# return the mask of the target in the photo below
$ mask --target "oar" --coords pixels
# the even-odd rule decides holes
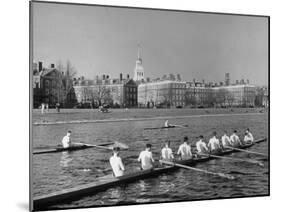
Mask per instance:
[[[72,142],[75,144],[89,146],[98,148],[111,150],[114,148],[110,147],[102,146],[99,145],[89,144],[78,142]]]
[[[187,126],[182,125],[178,125],[172,124],[171,126],[179,127],[183,128],[187,128]]]
[[[88,144],[79,142],[75,142],[74,144],[83,145],[90,146],[98,148],[111,150],[113,149],[112,145],[111,147],[109,147],[102,145]],[[127,150],[129,148],[128,145],[122,143],[117,141],[115,141],[113,145],[120,147],[122,149]]]
[[[129,149],[129,146],[125,144],[118,141],[114,141],[114,145],[115,145],[123,149]]]
[[[231,157],[220,156],[211,154],[197,153],[197,154],[205,156],[208,156],[216,158],[225,159],[238,161],[251,163],[256,164],[260,166],[264,167],[264,164],[256,160],[251,159],[247,160],[248,159],[243,159]]]
[[[259,155],[263,156],[268,157],[268,156],[262,153],[260,153],[252,151],[241,149],[239,148],[231,147],[227,146],[229,147],[224,147],[226,148],[239,151],[248,153],[253,154]]]
[[[189,166],[180,164],[167,161],[163,160],[158,161],[162,163],[163,163],[163,164],[175,166],[183,168],[192,170],[201,172],[212,175],[218,176],[224,178],[230,179],[231,180],[235,179],[235,177],[231,175],[223,173],[210,172],[210,171],[205,170],[197,168],[196,168]]]

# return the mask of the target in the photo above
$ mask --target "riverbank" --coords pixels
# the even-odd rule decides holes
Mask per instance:
[[[220,108],[205,108],[203,109],[127,109],[129,110],[121,109],[111,109],[109,113],[102,113],[95,109],[61,109],[60,113],[57,113],[55,109],[51,109],[43,114],[41,114],[41,110],[37,109],[33,109],[33,114],[32,121],[33,125],[46,125],[55,124],[78,123],[88,123],[118,121],[146,120],[178,118],[184,117],[201,116],[205,116],[207,117],[214,114],[219,114],[223,115],[232,114],[232,115],[244,113],[255,113],[253,114],[261,113],[265,113],[264,109],[258,108],[234,108],[230,109]]]

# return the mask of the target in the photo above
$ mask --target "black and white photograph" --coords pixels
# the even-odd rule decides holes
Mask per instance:
[[[30,193],[31,211],[37,211],[164,203],[249,197],[253,198],[270,195],[270,167],[269,111],[270,107],[269,88],[269,16],[254,14],[218,13],[210,12],[84,4],[35,1],[29,1],[30,23],[30,108]]]

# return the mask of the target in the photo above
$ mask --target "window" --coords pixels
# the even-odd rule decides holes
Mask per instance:
[[[49,81],[47,80],[45,80],[45,87],[49,87]]]

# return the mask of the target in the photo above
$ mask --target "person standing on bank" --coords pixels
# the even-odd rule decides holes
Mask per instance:
[[[45,110],[45,104],[43,102],[41,105],[41,113],[44,114]]]
[[[140,153],[138,160],[141,164],[141,169],[144,170],[153,169],[153,165],[154,161],[151,150],[152,145],[148,143],[147,145],[146,143],[146,149]]]
[[[66,135],[64,136],[62,140],[62,144],[63,148],[69,148],[71,145],[71,138],[70,137],[72,132],[69,130],[68,130]]]
[[[185,135],[183,143],[180,145],[178,150],[177,154],[180,155],[181,160],[187,160],[192,159],[192,154],[190,145],[187,144],[188,140],[188,137],[186,136]]]
[[[113,150],[113,155],[111,156],[109,161],[113,172],[113,176],[115,177],[119,177],[124,175],[125,168],[124,167],[121,157],[119,156],[120,148],[118,147],[114,147]]]

